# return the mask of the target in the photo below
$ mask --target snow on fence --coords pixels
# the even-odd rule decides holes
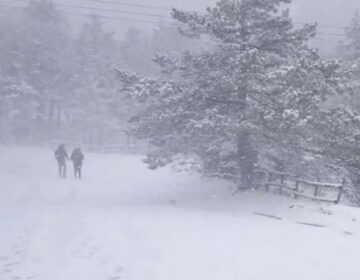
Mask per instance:
[[[340,184],[335,183],[317,182],[313,182],[301,179],[299,176],[288,173],[266,170],[255,170],[257,188],[265,188],[268,192],[273,187],[278,188],[281,195],[285,193],[293,195],[296,199],[301,198],[309,199],[314,201],[338,204],[342,197],[344,189],[344,181]],[[233,174],[222,174],[212,174],[212,176],[229,180],[240,181],[240,177]]]
[[[265,189],[269,191],[271,187],[275,187],[279,189],[280,193],[286,192],[292,194],[295,198],[299,198],[299,197],[312,200],[314,201],[331,203],[338,204],[341,200],[344,188],[344,181],[340,184],[336,183],[317,182],[313,182],[305,180],[300,179],[300,177],[292,174],[273,171],[265,170],[260,170],[256,172],[259,174],[267,174],[265,182],[260,182]]]

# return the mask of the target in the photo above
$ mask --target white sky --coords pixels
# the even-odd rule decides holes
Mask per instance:
[[[292,9],[292,13],[295,21],[300,22],[319,22],[319,31],[332,34],[319,36],[319,40],[314,43],[325,51],[330,51],[332,47],[342,37],[335,34],[342,33],[341,27],[347,25],[355,11],[360,9],[360,0],[293,0]],[[122,3],[169,7],[175,7],[187,10],[203,10],[208,6],[213,6],[218,0],[104,0]],[[114,5],[86,0],[53,0],[54,2],[66,4],[107,9],[114,9],[129,12],[153,14],[162,14],[167,21],[168,12],[161,10],[145,8]],[[116,31],[120,36],[131,27],[139,28],[148,31],[152,31],[156,25],[148,22],[138,22],[104,19],[108,27]],[[158,22],[160,18],[141,15],[133,15],[101,11],[97,11],[98,14],[107,16],[124,18],[143,21],[153,21]],[[29,0],[0,0],[0,4],[17,5],[24,5],[24,2]],[[86,11],[86,10],[67,7],[62,7],[65,11],[83,13],[94,13],[93,10]],[[84,17],[72,15],[68,16],[76,22],[83,21]]]

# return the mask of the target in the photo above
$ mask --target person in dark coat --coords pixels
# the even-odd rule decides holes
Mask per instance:
[[[66,174],[67,170],[66,162],[69,158],[64,144],[62,144],[58,146],[55,152],[55,157],[57,161],[58,165],[59,176],[62,178],[66,178]]]
[[[84,158],[84,154],[82,152],[80,148],[75,148],[72,153],[71,156],[71,160],[73,163],[74,173],[74,177],[80,179],[81,179],[81,175],[82,171],[81,171]]]

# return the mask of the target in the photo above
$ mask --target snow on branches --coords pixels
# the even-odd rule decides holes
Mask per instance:
[[[315,121],[323,109],[323,105],[326,100],[337,93],[338,81],[338,63],[334,61],[324,61],[306,42],[315,35],[316,25],[306,25],[298,30],[294,28],[288,10],[283,8],[283,4],[289,4],[290,0],[268,0],[248,1],[220,0],[214,8],[210,8],[202,15],[195,13],[173,10],[173,17],[185,26],[181,28],[181,33],[192,38],[206,37],[216,45],[200,53],[185,52],[181,59],[175,60],[159,55],[155,59],[167,75],[164,79],[147,79],[121,72],[122,91],[142,100],[147,106],[135,120],[136,134],[140,137],[149,139],[157,149],[170,158],[177,154],[192,154],[201,159],[205,173],[228,172],[239,173],[243,179],[243,184],[251,184],[253,173],[259,162],[259,156],[264,149],[272,149],[281,145],[289,149],[306,145],[313,127],[307,124]],[[222,157],[226,146],[226,156]],[[229,161],[234,163],[229,168]]]

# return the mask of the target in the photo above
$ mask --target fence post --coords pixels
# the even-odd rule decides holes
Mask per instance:
[[[319,195],[319,186],[315,186],[314,195],[314,197],[318,197]]]
[[[336,201],[335,204],[339,204],[341,199],[344,187],[346,183],[346,179],[343,179],[342,182],[341,186],[338,191],[338,196]]]
[[[280,176],[280,186],[281,184],[280,189],[280,194],[283,194],[283,189],[282,185],[284,184],[285,180],[285,176],[286,175],[282,174]]]
[[[298,193],[300,189],[300,183],[298,179],[298,176],[296,176],[295,187],[295,193],[294,195],[295,199],[299,199],[298,198],[297,192]]]
[[[273,179],[273,175],[272,172],[269,172],[268,179],[268,181],[265,186],[266,191],[269,191],[270,189],[270,184]]]

